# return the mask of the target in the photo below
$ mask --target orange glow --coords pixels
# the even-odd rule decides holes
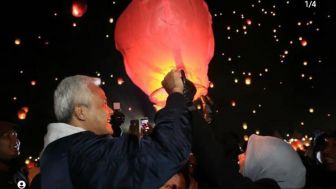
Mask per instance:
[[[117,84],[120,85],[121,85],[125,82],[124,81],[120,76],[117,80]]]
[[[298,140],[294,140],[294,141],[290,143],[294,150],[297,151],[297,150],[304,151],[305,150],[304,145],[302,142],[303,141]]]
[[[27,106],[20,108],[26,113],[30,112],[29,111],[29,109]]]
[[[209,87],[212,88],[214,88],[214,85],[211,81]]]
[[[35,167],[35,163],[31,161],[25,166],[29,169],[31,169]]]
[[[36,81],[34,80],[32,80],[31,83],[32,86],[35,86],[36,85]]]
[[[16,38],[14,42],[15,44],[16,45],[20,45],[21,43],[21,41],[18,37],[17,40]]]
[[[87,6],[86,2],[85,2],[82,0],[80,1],[74,1],[72,5],[72,15],[77,18],[79,18],[83,16],[86,12],[87,10]]]
[[[252,23],[253,22],[249,19],[246,20],[247,25],[251,25]]]
[[[236,103],[233,99],[231,102],[231,106],[234,107],[236,106]]]
[[[131,80],[146,94],[148,95],[151,101],[159,107],[163,107],[168,95],[162,87],[161,82],[166,74],[172,69],[184,69],[186,77],[194,83],[197,89],[195,99],[203,95],[207,95],[209,84],[208,75],[208,65],[214,53],[214,37],[213,37],[211,16],[205,3],[204,0],[183,1],[179,0],[162,1],[158,0],[156,1],[132,1],[126,9],[117,20],[115,31],[115,37],[116,47],[123,55],[126,72]]]
[[[247,85],[251,85],[252,81],[250,77],[246,77],[245,80],[245,84]]]
[[[18,119],[22,120],[26,119],[27,114],[26,113],[23,109],[20,109],[17,114],[18,118]]]
[[[301,45],[304,47],[308,45],[308,44],[307,40],[303,40],[305,39],[301,40]]]

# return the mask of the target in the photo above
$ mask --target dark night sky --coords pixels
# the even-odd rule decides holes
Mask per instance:
[[[336,9],[335,0],[306,1],[316,3],[316,7],[307,8],[304,0],[277,1],[255,0],[250,1],[238,0],[207,0],[208,5],[213,18],[213,27],[215,39],[215,54],[209,66],[208,76],[214,87],[209,89],[209,96],[214,100],[217,112],[216,116],[218,123],[221,127],[234,130],[240,134],[244,133],[241,125],[246,121],[248,128],[247,133],[251,134],[258,130],[265,135],[277,129],[283,135],[297,131],[304,134],[310,134],[317,129],[323,130],[336,128],[336,92],[335,88],[336,74],[335,58],[336,52],[335,43]],[[127,0],[111,1],[101,0],[97,1],[87,0],[88,10],[82,18],[74,18],[71,14],[72,1],[57,0],[41,1],[17,1],[1,4],[0,11],[1,24],[0,49],[0,80],[2,85],[0,96],[0,119],[14,122],[20,125],[24,153],[37,155],[43,144],[43,137],[48,123],[54,121],[52,102],[53,91],[61,79],[69,75],[82,74],[101,77],[106,84],[102,86],[107,92],[109,103],[120,101],[123,112],[131,119],[147,116],[153,118],[154,110],[146,95],[132,83],[125,73],[121,54],[115,49],[113,36],[116,19],[131,1]],[[18,120],[17,113],[23,105],[30,108],[25,120]],[[243,82],[250,72],[253,83],[248,86]],[[119,77],[126,81],[121,85],[116,84]],[[305,40],[309,43],[305,47],[300,43]],[[20,45],[15,44],[15,39],[20,39]],[[252,21],[251,26],[246,23],[247,19]],[[236,102],[236,107],[231,105],[232,100]],[[36,81],[36,86],[31,85],[32,80]],[[113,23],[108,21],[113,17]],[[78,25],[73,28],[73,22]]]

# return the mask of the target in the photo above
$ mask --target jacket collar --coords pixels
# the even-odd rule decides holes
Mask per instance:
[[[44,137],[44,146],[42,151],[41,154],[41,156],[43,152],[48,145],[53,142],[61,138],[74,134],[81,132],[86,131],[85,129],[78,127],[73,126],[65,123],[50,123],[47,127],[47,133]]]

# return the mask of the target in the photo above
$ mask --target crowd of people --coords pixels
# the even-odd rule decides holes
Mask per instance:
[[[150,189],[220,189],[224,188],[235,189],[336,189],[336,131],[325,132],[315,137],[313,143],[311,152],[309,156],[300,156],[289,144],[278,138],[271,136],[250,135],[245,149],[239,148],[237,140],[231,133],[216,133],[213,128],[220,127],[206,117],[200,111],[193,107],[191,101],[195,93],[194,85],[184,78],[182,72],[178,70],[173,70],[167,74],[162,82],[163,87],[169,95],[164,108],[157,112],[155,116],[155,126],[150,133],[141,137],[133,132],[120,134],[113,136],[113,128],[110,122],[114,112],[109,106],[104,92],[99,85],[99,78],[80,75],[67,77],[60,82],[54,93],[54,110],[57,122],[48,124],[40,159],[40,173],[32,175],[27,169],[22,168],[18,160],[20,155],[20,142],[18,138],[16,125],[8,122],[0,122],[0,189],[24,188],[39,189]]]

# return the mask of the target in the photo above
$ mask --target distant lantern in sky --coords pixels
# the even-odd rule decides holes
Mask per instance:
[[[307,40],[301,37],[299,37],[299,40],[302,47],[303,45],[303,47],[307,46],[308,42]]]
[[[247,130],[248,126],[246,122],[244,122],[243,125],[242,125],[244,130]]]
[[[116,47],[123,55],[126,72],[130,78],[143,92],[149,96],[150,100],[158,106],[163,107],[168,95],[162,87],[161,82],[166,74],[172,69],[184,69],[186,77],[194,83],[197,89],[194,99],[207,94],[209,85],[208,75],[208,65],[214,54],[214,38],[212,28],[212,19],[207,6],[204,0],[183,1],[179,0],[153,0],[141,1],[133,0],[117,20],[115,30],[115,41]]]
[[[32,80],[31,83],[32,86],[35,86],[36,84],[36,80]]]
[[[251,25],[252,23],[251,19],[246,19],[246,21],[247,25]]]
[[[86,13],[87,9],[87,5],[86,0],[74,0],[72,4],[72,15],[77,18],[80,18],[81,17]]]
[[[252,82],[251,77],[246,77],[245,80],[245,84],[247,85],[251,85]]]
[[[22,109],[20,109],[20,111],[19,109],[17,113],[18,119],[22,120],[26,119],[27,113]]]
[[[125,82],[124,81],[120,76],[117,80],[117,84],[120,85],[121,85]]]
[[[301,43],[302,46],[304,47],[308,45],[308,41],[306,40],[302,40]]]
[[[210,88],[214,88],[214,85],[211,81],[209,85]]]
[[[244,135],[244,141],[248,142],[247,141],[249,140],[249,136],[248,135]]]
[[[236,107],[236,102],[233,100],[231,100],[231,105],[232,107]]]
[[[29,111],[29,107],[25,106],[21,108],[25,113],[28,113]]]
[[[290,143],[293,148],[295,151],[299,150],[304,151],[305,150],[304,147],[304,143],[303,145],[302,141],[296,139],[294,140]]]
[[[18,46],[21,44],[21,41],[18,37],[16,40],[15,38],[14,44]]]
[[[309,108],[309,113],[314,113],[314,108]]]

